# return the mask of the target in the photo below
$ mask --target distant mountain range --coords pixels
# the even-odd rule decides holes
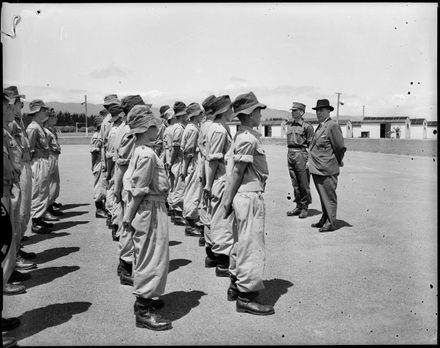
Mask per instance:
[[[57,112],[57,111],[68,112],[72,114],[85,114],[85,106],[79,103],[48,102],[46,104]],[[291,115],[290,111],[280,110],[268,108],[262,110],[262,120],[279,119],[290,119]],[[102,105],[96,104],[87,103],[87,114],[90,116],[99,114],[99,111],[103,109]],[[342,120],[361,121],[363,116],[346,116],[340,115],[338,119]],[[313,113],[305,112],[304,118],[308,120],[316,120],[316,115]],[[29,102],[24,101],[24,107],[23,112],[25,113],[29,111]],[[159,109],[153,106],[152,109],[154,115],[159,117]],[[336,114],[333,111],[332,118],[336,118]]]

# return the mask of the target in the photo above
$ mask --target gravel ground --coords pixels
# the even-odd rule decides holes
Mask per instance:
[[[103,219],[95,219],[92,198],[92,181],[88,145],[63,145],[60,159],[61,193],[58,201],[64,204],[64,215],[51,235],[30,235],[24,250],[37,252],[38,269],[31,271],[32,279],[25,282],[28,293],[4,297],[3,317],[18,316],[23,324],[9,334],[19,339],[20,346],[57,345],[256,345],[385,344],[437,344],[437,164],[435,158],[360,152],[347,152],[337,188],[339,229],[335,232],[322,234],[309,226],[318,220],[321,210],[318,196],[312,183],[312,200],[309,218],[301,220],[285,215],[294,206],[286,197],[292,193],[286,165],[286,148],[276,145],[266,145],[270,174],[266,189],[266,241],[267,253],[265,290],[261,294],[262,301],[275,305],[275,315],[262,317],[235,312],[235,303],[226,301],[227,278],[215,278],[214,270],[203,268],[204,250],[197,245],[197,238],[184,236],[184,227],[170,226],[170,271],[164,299],[167,305],[159,312],[173,320],[173,330],[160,332],[136,328],[133,312],[134,297],[129,286],[120,285],[116,272],[117,260],[117,243],[113,242]]]

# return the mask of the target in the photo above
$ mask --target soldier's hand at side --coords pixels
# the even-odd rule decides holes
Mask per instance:
[[[209,201],[211,198],[211,190],[207,188],[204,188],[203,191],[203,196],[206,201]]]
[[[121,192],[119,190],[115,190],[114,193],[115,198],[115,202],[118,203],[121,201]]]
[[[226,203],[223,205],[224,213],[224,219],[226,219],[230,216],[233,211],[232,202],[230,203]]]

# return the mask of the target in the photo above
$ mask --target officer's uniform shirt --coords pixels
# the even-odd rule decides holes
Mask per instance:
[[[218,160],[219,162],[214,178],[214,180],[218,179],[226,174],[226,167],[227,159],[226,155],[231,147],[232,138],[229,132],[221,123],[213,122],[211,126],[209,127],[207,135],[206,150],[207,155],[205,159],[209,162],[214,160]]]
[[[49,149],[48,138],[46,133],[42,127],[36,122],[32,121],[28,126],[26,130],[29,139],[30,145],[30,149],[31,155],[33,159],[38,158],[49,158]]]
[[[247,126],[240,126],[234,140],[232,154],[233,162],[235,163],[240,162],[249,164],[246,167],[240,187],[238,188],[238,192],[264,192],[265,186],[269,173],[265,153],[260,139],[261,135],[260,133]]]
[[[13,136],[21,150],[22,154],[22,161],[25,162],[30,162],[31,158],[30,147],[29,140],[23,124],[21,120],[16,118],[15,118],[13,122],[10,123],[11,135]]]
[[[287,146],[290,148],[302,148],[307,149],[309,146],[313,138],[314,132],[313,126],[307,122],[302,119],[298,120],[298,121],[294,120],[290,120],[287,124],[287,133],[286,131],[287,139]]]

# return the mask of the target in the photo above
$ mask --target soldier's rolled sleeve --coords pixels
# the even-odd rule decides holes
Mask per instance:
[[[224,149],[227,136],[226,132],[214,132],[212,135],[209,145],[209,152],[206,157],[207,161],[220,160],[224,158]]]
[[[256,148],[256,143],[252,142],[249,138],[250,137],[242,137],[242,139],[235,143],[233,158],[234,162],[251,163],[253,163],[254,159],[254,155]]]
[[[133,173],[130,179],[130,186],[126,189],[134,196],[144,196],[150,192],[149,186],[151,182],[153,177],[154,167],[154,163],[152,157],[143,157],[138,160],[136,164],[136,168]]]
[[[311,125],[306,128],[306,141],[307,147],[309,147],[312,141],[314,135],[314,131],[313,126],[312,127]]]
[[[180,146],[182,142],[183,129],[181,127],[177,127],[173,130],[172,137],[172,146]]]

